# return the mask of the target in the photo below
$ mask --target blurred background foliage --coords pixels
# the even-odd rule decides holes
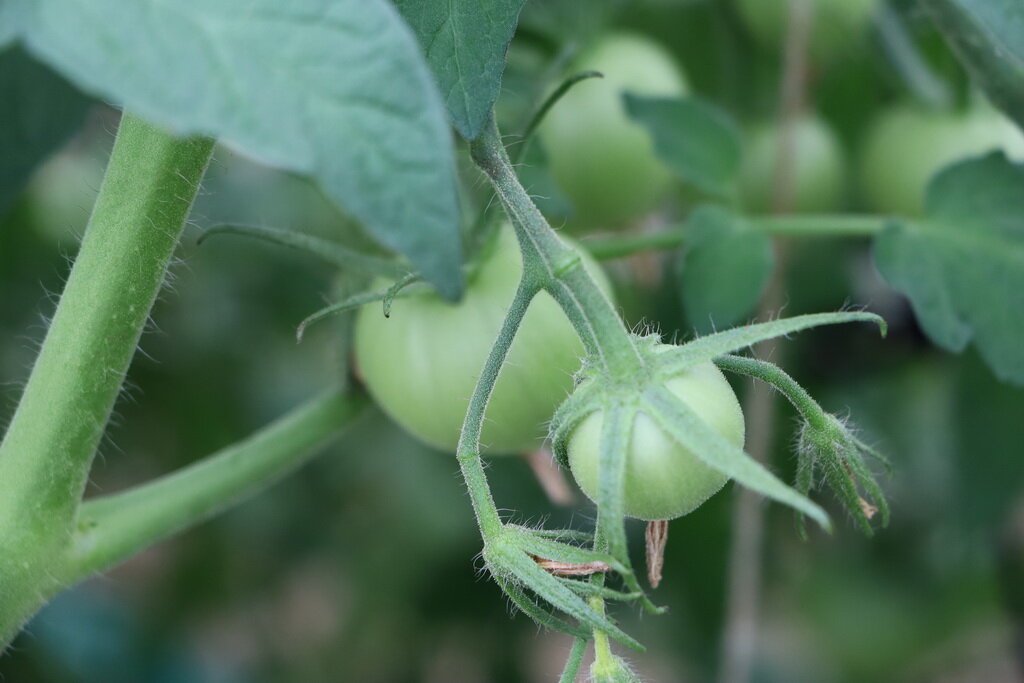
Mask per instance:
[[[474,563],[479,541],[453,458],[422,447],[373,409],[342,440],[301,471],[239,507],[61,596],[39,615],[0,662],[0,678],[15,683],[318,681],[548,681],[556,678],[570,644],[564,636],[542,632],[510,609]],[[864,305],[888,318],[892,331],[885,341],[858,327],[813,331],[785,343],[779,360],[831,410],[852,415],[867,439],[892,457],[896,475],[885,484],[893,506],[893,525],[870,540],[848,526],[801,543],[788,510],[771,506],[764,550],[763,610],[754,677],[758,682],[1011,681],[1020,679],[1024,522],[1024,390],[1001,384],[972,352],[957,357],[937,350],[923,337],[906,302],[880,279],[864,240],[793,240],[785,285],[787,315]],[[334,273],[300,254],[229,236],[196,246],[202,227],[226,221],[294,228],[366,247],[370,241],[310,184],[218,149],[171,282],[156,308],[92,478],[90,493],[110,492],[177,467],[238,439],[313,393],[342,366],[341,322],[315,329],[296,347],[294,325],[332,296]],[[0,186],[0,420],[9,419],[87,220],[116,126],[116,111],[76,95],[39,67],[26,87],[53,88],[51,104],[64,112],[42,128],[55,152],[21,185],[12,171]],[[529,0],[512,48],[498,113],[513,131],[551,85],[554,61],[567,45],[585,45],[609,26],[646,33],[670,50],[685,70],[692,90],[730,111],[744,126],[776,115],[780,54],[754,40],[731,3],[707,0],[585,3]],[[674,522],[658,602],[672,606],[668,616],[642,619],[630,609],[616,613],[650,651],[631,658],[639,672],[654,681],[711,681],[716,671],[725,602],[731,485],[695,512]],[[863,136],[880,108],[913,95],[871,30],[857,47],[812,72],[811,103],[839,134],[851,171]],[[680,336],[690,329],[672,276],[676,254],[610,263],[626,319]],[[498,503],[529,521],[569,522],[593,514],[581,494],[571,509],[549,505],[525,463],[502,457],[488,469]],[[892,4],[920,51],[957,102],[972,98],[965,75],[915,5],[903,1]],[[545,173],[542,147],[537,146],[522,173],[557,226],[573,211]],[[772,466],[790,476],[793,413],[781,409]],[[865,210],[855,174],[851,172],[839,209]],[[484,199],[483,184],[466,163],[464,181],[469,204]],[[666,212],[683,214],[692,198],[679,189]]]

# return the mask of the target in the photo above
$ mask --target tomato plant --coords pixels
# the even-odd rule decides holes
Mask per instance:
[[[377,306],[360,310],[355,333],[356,363],[372,396],[391,417],[420,439],[440,450],[455,451],[470,396],[487,354],[500,329],[522,273],[521,257],[511,226],[504,227],[469,281],[463,298],[455,305],[426,290],[395,301],[387,318]],[[535,450],[542,445],[550,415],[572,387],[573,378],[584,353],[584,347],[553,299],[545,294],[537,297],[524,319],[489,402],[487,423],[481,438],[490,453],[517,453]],[[588,260],[588,270],[608,293],[610,286],[596,263]]]
[[[365,680],[544,679],[553,645],[569,649],[560,680],[577,681],[590,648],[592,681],[632,681],[655,669],[730,680],[935,678],[959,667],[960,647],[1024,625],[1019,603],[1020,410],[1024,368],[1024,152],[1018,127],[1024,123],[1024,46],[1016,0],[919,0],[922,9],[868,0],[649,2],[340,0],[159,2],[7,0],[0,10],[0,325],[31,334],[0,335],[0,374],[17,404],[0,418],[0,669],[12,681],[67,674],[75,681],[284,677]],[[263,490],[333,444],[334,458],[102,585],[88,581]],[[584,495],[543,501],[497,453],[532,451],[537,477],[568,470]],[[762,589],[794,639],[784,656],[756,636]],[[816,542],[838,515],[885,543]],[[848,192],[844,143],[863,141],[860,185]],[[762,497],[792,510],[797,529],[767,522]],[[562,643],[514,633],[531,622],[570,637]],[[573,205],[572,240],[548,221]],[[1006,637],[984,651],[1004,670]],[[101,182],[90,173],[113,139]],[[643,582],[634,519],[643,520]],[[625,259],[609,266],[621,304],[597,263]],[[509,604],[528,619],[494,619]],[[751,33],[779,59],[749,48]],[[97,459],[112,438],[122,450]],[[455,458],[424,457],[432,445]],[[117,399],[136,383],[135,403]]]
[[[577,224],[602,227],[615,226],[636,218],[653,209],[669,189],[672,176],[655,154],[648,133],[628,118],[622,100],[623,92],[649,95],[682,95],[687,89],[685,77],[668,52],[649,38],[630,33],[616,33],[600,37],[571,63],[570,74],[593,69],[603,74],[601,79],[591,79],[572,89],[549,114],[541,126],[540,135],[550,161],[550,169],[558,186],[571,201],[576,211]]]
[[[879,212],[917,216],[923,212],[926,186],[933,175],[946,166],[965,157],[976,156],[995,149],[1003,150],[1013,158],[1024,158],[1024,136],[1015,125],[989,106],[975,105],[961,112],[924,109],[918,106],[902,104],[881,112],[867,133],[862,145],[860,179],[867,201]]]

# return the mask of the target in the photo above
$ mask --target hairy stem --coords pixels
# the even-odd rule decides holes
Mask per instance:
[[[84,239],[44,343],[18,407],[0,448],[0,479],[5,487],[0,503],[0,529],[15,520],[38,531],[66,525],[74,514],[85,484],[90,464],[176,245],[213,147],[210,139],[178,139],[126,114]]]
[[[366,403],[365,396],[332,390],[299,407],[243,440],[225,448],[190,466],[124,492],[86,501],[80,508],[77,537],[69,561],[68,578],[73,581],[110,567],[158,541],[212,516],[264,488],[314,455],[360,412]]]
[[[493,119],[471,146],[472,158],[490,180],[516,231],[523,257],[524,275],[520,293],[530,281],[548,291],[559,304],[573,325],[591,356],[598,360],[612,378],[634,377],[644,367],[633,339],[607,297],[586,271],[580,253],[559,239],[522,186],[513,169]],[[459,459],[485,538],[487,534],[485,520],[480,517],[482,508],[493,509],[493,504],[479,457],[479,428],[487,398],[507,349],[502,347],[504,329],[474,392],[459,448]],[[513,333],[526,309],[514,302],[504,325]],[[604,600],[596,595],[590,604],[599,615],[604,613]],[[607,543],[602,530],[597,532],[596,549],[603,550]],[[595,643],[606,635],[595,629]],[[596,577],[593,581],[599,586],[604,580]],[[500,524],[494,511],[494,525]],[[531,298],[537,290],[528,292]]]
[[[559,683],[575,683],[585,654],[587,645],[589,641],[585,638],[575,638],[562,673],[559,679]]]
[[[534,296],[538,293],[539,287],[525,272],[497,338],[492,347],[476,384],[463,425],[456,453],[460,469],[468,489],[476,518],[485,542],[500,534],[502,524],[489,487],[480,454],[480,437],[487,405],[516,333]]]
[[[125,113],[90,222],[51,325],[0,449],[0,632],[0,642],[19,619],[27,617],[55,587],[49,571],[50,558],[67,543],[94,454],[103,433],[153,303],[163,283],[165,274],[213,148],[213,140],[198,138],[179,139]]]
[[[605,294],[586,271],[580,253],[562,241],[549,225],[519,181],[502,144],[493,119],[471,146],[473,159],[489,178],[516,231],[523,254],[524,271],[531,273],[562,307],[591,355],[600,361],[613,378],[633,375],[642,362],[633,340]]]
[[[822,410],[818,404],[803,387],[781,368],[771,363],[752,358],[730,355],[715,358],[714,363],[724,370],[741,374],[758,379],[775,388],[785,396],[804,419],[817,428],[822,429],[827,426],[822,417]]]

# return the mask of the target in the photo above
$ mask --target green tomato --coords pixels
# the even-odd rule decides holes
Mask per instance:
[[[365,306],[358,314],[355,335],[356,361],[370,395],[393,420],[431,447],[454,452],[477,379],[515,293],[522,271],[521,256],[512,229],[506,226],[469,283],[461,302],[453,305],[429,290],[394,300],[389,319],[384,317],[379,306]],[[579,369],[584,352],[583,345],[557,303],[544,291],[532,301],[513,343],[490,400],[481,439],[485,449],[494,453],[522,453],[540,448],[546,433],[546,424],[557,406],[572,390],[574,373]],[[607,293],[611,288],[599,266],[585,256],[585,267]]]
[[[573,204],[580,224],[606,227],[625,223],[650,211],[664,198],[673,181],[671,173],[654,153],[652,141],[646,130],[628,118],[621,95],[628,92],[646,95],[679,96],[687,91],[686,79],[669,54],[661,46],[641,35],[621,33],[605,36],[579,57],[566,73],[572,74],[587,70],[599,70],[605,77],[589,79],[575,85],[548,113],[538,131],[548,157],[551,172],[559,188]]]
[[[836,209],[842,199],[846,182],[846,164],[840,141],[827,123],[815,116],[804,116],[795,123],[794,140],[796,155],[793,166],[793,190],[791,210],[797,212],[818,212]],[[744,205],[749,211],[761,213],[771,211],[779,141],[780,127],[773,122],[754,126],[748,133],[740,175],[740,191]]]
[[[626,456],[624,492],[625,515],[645,520],[672,519],[689,513],[723,487],[729,477],[703,463],[696,454],[682,446],[668,435],[646,414],[640,411],[636,418]],[[742,449],[744,440],[744,417],[737,398],[725,377],[713,363],[707,361],[667,380],[666,387],[689,406],[699,418],[732,444]],[[569,437],[567,449],[570,467],[576,481],[587,496],[596,501],[599,485],[599,454],[604,411],[598,411],[585,418]]]
[[[812,60],[818,63],[825,63],[835,60],[864,42],[871,19],[879,0],[811,0],[813,14],[810,40],[808,48]],[[790,0],[737,0],[739,15],[758,43],[770,49],[781,51],[787,30]]]
[[[928,110],[910,105],[898,105],[882,113],[874,122],[865,137],[861,152],[860,180],[866,201],[874,211],[919,217],[923,211],[925,191],[930,178],[944,167],[965,157],[979,155],[999,148],[1015,159],[1024,159],[1024,137],[1014,124],[997,111],[987,106],[975,106],[963,113]]]

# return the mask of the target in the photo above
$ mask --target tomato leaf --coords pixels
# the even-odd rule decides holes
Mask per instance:
[[[876,237],[874,249],[877,266],[890,285],[908,296],[925,333],[940,347],[960,353],[972,339],[984,359],[1000,379],[1024,385],[1024,249],[1024,165],[1010,163],[1001,151],[950,166],[933,178],[926,193],[924,221],[895,220]]]
[[[674,97],[641,96],[625,93],[623,97],[627,113],[635,121],[647,129],[653,139],[655,152],[675,174],[701,191],[716,196],[732,197],[741,157],[741,138],[736,124],[726,112],[707,102],[695,97],[678,98]]]
[[[1019,0],[921,0],[961,60],[996,105],[1020,125],[1024,128],[1024,14]]]
[[[699,337],[675,348],[658,353],[655,368],[658,372],[671,376],[695,365],[751,346],[762,341],[821,326],[857,322],[871,322],[877,324],[883,338],[887,333],[887,323],[879,316],[871,313],[858,311],[809,314],[774,320],[767,322],[750,324]]]
[[[0,214],[4,213],[20,193],[34,168],[62,145],[82,123],[89,100],[53,72],[31,58],[21,48],[13,47],[0,54],[0,137]],[[4,15],[0,8],[0,21]]]
[[[738,483],[797,510],[811,518],[827,531],[831,531],[831,523],[828,516],[822,508],[780,480],[763,466],[724,438],[701,420],[685,402],[664,388],[660,387],[649,391],[645,394],[643,408],[656,423],[684,447],[696,455],[706,464],[727,475]]]
[[[178,131],[213,135],[273,165],[315,176],[324,189],[384,244],[406,255],[446,297],[455,298],[461,290],[461,249],[451,135],[435,85],[409,29],[386,0],[302,0],[298,2],[202,0],[166,3],[155,0],[50,0],[26,5],[24,37],[33,52],[86,89]]]
[[[475,139],[481,130],[499,93],[507,49],[517,25],[519,14],[525,0],[449,0],[443,3],[420,0],[395,0],[395,4],[418,37],[436,78],[449,113],[457,130],[468,140]]]
[[[19,28],[19,23],[20,15],[18,12],[20,8],[19,4],[12,2],[5,1],[0,3],[0,48],[5,46],[16,38]]]
[[[737,323],[755,307],[770,279],[774,264],[770,238],[762,231],[752,229],[743,218],[723,207],[707,205],[698,208],[691,215],[687,223],[685,249],[681,252],[678,264],[678,280],[687,319],[699,334],[705,334]]]

